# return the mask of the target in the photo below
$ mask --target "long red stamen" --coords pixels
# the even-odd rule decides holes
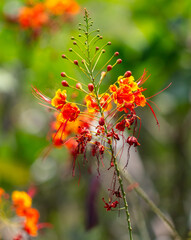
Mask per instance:
[[[149,103],[147,102],[145,103],[148,105],[152,112],[156,120],[158,126],[160,127],[160,125],[155,113],[153,109]]]
[[[159,92],[145,99],[149,99],[159,94],[171,86],[172,82],[169,84],[169,85]]]

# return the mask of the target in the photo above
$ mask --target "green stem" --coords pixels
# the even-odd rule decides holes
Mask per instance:
[[[176,230],[173,224],[164,214],[155,204],[148,196],[140,186],[138,186],[134,188],[134,190],[149,206],[152,210],[168,227],[171,231],[176,240],[182,240],[181,236],[179,234]],[[127,171],[125,173],[124,170],[121,170],[121,172],[126,180],[128,181],[128,183],[132,184],[136,182],[133,178]]]
[[[130,240],[133,240],[131,223],[130,219],[130,215],[128,207],[128,205],[126,197],[126,193],[125,193],[122,179],[120,175],[120,172],[118,167],[117,160],[115,156],[113,147],[111,143],[110,142],[109,146],[111,153],[112,158],[117,176],[121,191],[124,204],[125,211],[126,213],[126,217],[128,225],[129,234]],[[90,52],[88,35],[89,34],[86,34],[87,52],[88,56],[89,68],[89,72],[91,79],[93,86],[94,84],[94,89],[95,95],[99,108],[100,113],[104,118],[103,110],[100,104],[99,94],[98,91],[99,91],[96,86],[95,79],[93,75],[92,66],[92,62],[90,58]],[[85,9],[85,14],[86,20],[85,18],[86,23],[86,27],[87,33],[88,33],[89,30],[88,25],[88,16],[86,11]],[[107,136],[108,132],[107,127],[105,122],[104,126],[105,130],[106,137]],[[107,140],[109,140],[108,136],[107,138]]]

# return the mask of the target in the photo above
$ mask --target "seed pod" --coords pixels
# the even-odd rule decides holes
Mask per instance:
[[[130,77],[132,74],[132,72],[130,71],[126,71],[124,75],[124,77]]]
[[[61,76],[64,77],[66,77],[66,73],[65,72],[61,72]]]
[[[94,89],[94,85],[91,83],[89,83],[88,86],[89,91],[92,92]]]
[[[81,90],[82,88],[82,87],[81,83],[77,83],[76,86],[76,88]]]
[[[99,121],[99,125],[102,126],[105,124],[105,121],[103,117],[100,117]]]
[[[74,60],[74,64],[77,65],[78,65],[78,60]]]
[[[64,80],[60,83],[62,83],[62,86],[67,87],[69,87],[69,85],[67,81],[65,80]]]
[[[107,68],[107,70],[108,72],[112,70],[112,65],[108,65]]]

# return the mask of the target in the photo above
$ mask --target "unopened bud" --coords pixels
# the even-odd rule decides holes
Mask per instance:
[[[111,45],[111,42],[108,42],[107,45]]]
[[[62,54],[62,58],[66,58],[66,55],[64,54]]]
[[[108,65],[107,68],[107,70],[108,72],[112,70],[112,65]]]
[[[102,116],[99,120],[99,125],[102,126],[105,124],[105,120]]]
[[[81,83],[77,83],[76,86],[76,88],[81,90],[82,88],[82,87]]]
[[[65,80],[64,80],[60,83],[62,83],[62,86],[67,87],[69,87],[69,85],[67,81]]]
[[[72,52],[73,51],[72,48],[69,48],[69,51]]]
[[[119,55],[119,52],[115,52],[114,55],[117,56]]]
[[[105,53],[105,49],[104,50],[103,48],[102,53]]]
[[[96,47],[96,51],[100,50],[99,49],[99,47]]]
[[[122,61],[122,59],[118,59],[117,62],[119,65]]]
[[[130,71],[126,71],[124,75],[124,77],[130,77],[132,74],[132,72]]]
[[[78,60],[74,60],[74,64],[77,65],[78,65]]]
[[[102,72],[101,73],[101,78],[104,78],[106,76],[106,72],[104,71]]]
[[[72,40],[76,39],[72,36],[71,39]]]
[[[73,45],[77,45],[77,42],[75,41],[74,40]]]
[[[88,86],[89,91],[92,92],[94,89],[94,85],[91,83],[89,83]]]
[[[64,77],[66,77],[66,73],[65,72],[61,72],[61,76]]]
[[[81,37],[81,34],[77,35],[80,37]]]
[[[97,32],[100,32],[100,29],[97,29]],[[93,23],[93,22],[92,21],[92,23]]]
[[[98,37],[101,39],[103,39],[103,36]]]

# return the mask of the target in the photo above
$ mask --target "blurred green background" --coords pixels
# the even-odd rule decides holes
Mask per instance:
[[[158,92],[172,82],[171,87],[152,99],[159,107],[160,111],[153,105],[160,123],[160,130],[158,130],[154,117],[149,109],[141,110],[139,114],[142,118],[142,126],[140,140],[141,145],[139,149],[141,170],[144,174],[140,184],[157,205],[172,219],[178,232],[186,238],[191,227],[191,107],[191,0],[185,0],[181,2],[177,0],[159,0],[152,2],[148,0],[131,0],[127,1],[107,0],[94,1],[90,0],[78,0],[82,11],[69,22],[64,23],[59,31],[52,32],[44,31],[37,41],[30,42],[24,32],[20,31],[18,26],[5,20],[5,15],[14,13],[23,2],[16,0],[0,0],[1,13],[0,30],[0,172],[0,185],[9,193],[15,189],[26,190],[34,184],[37,188],[37,194],[34,199],[34,206],[40,210],[42,222],[50,222],[55,227],[43,231],[36,239],[71,240],[91,239],[102,240],[128,239],[125,219],[122,213],[112,212],[107,213],[103,207],[102,197],[107,198],[106,186],[99,186],[96,190],[96,211],[98,215],[98,225],[87,231],[88,199],[94,178],[84,172],[78,186],[78,176],[72,179],[69,163],[69,156],[64,149],[54,149],[44,162],[40,159],[49,143],[48,134],[52,114],[39,104],[32,94],[31,85],[35,85],[48,96],[53,97],[55,90],[61,87],[61,81],[60,72],[72,73],[77,79],[82,77],[74,66],[64,61],[61,57],[72,44],[70,37],[78,34],[78,22],[82,22],[83,16],[83,7],[87,8],[94,22],[95,29],[99,28],[103,37],[103,42],[111,41],[112,45],[106,52],[106,58],[118,50],[123,63],[109,74],[105,86],[115,81],[117,77],[130,69],[137,80],[145,68],[151,76],[144,86],[148,89],[145,96],[150,96]],[[129,192],[130,211],[132,215],[134,240],[148,239],[165,240],[172,239],[166,227],[161,222],[136,194]],[[133,172],[136,179],[136,167]]]

